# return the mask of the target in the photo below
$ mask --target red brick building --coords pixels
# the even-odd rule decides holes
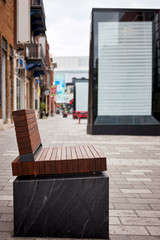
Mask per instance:
[[[13,110],[14,106],[14,76],[13,78],[14,72],[14,64],[13,62],[14,48],[14,2],[13,0],[0,0],[0,129],[3,129],[11,125],[11,111]]]

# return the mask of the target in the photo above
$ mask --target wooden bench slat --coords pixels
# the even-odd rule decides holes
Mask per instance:
[[[56,174],[56,162],[57,148],[53,148],[52,151],[50,165],[51,169],[50,170],[51,174]]]
[[[49,161],[51,158],[52,150],[53,149],[49,148],[47,154],[45,158],[45,161]]]
[[[16,136],[19,137],[28,137],[34,133],[34,132],[38,131],[38,127],[35,125],[33,128],[29,129],[25,130],[27,131],[20,132],[16,132]]]
[[[29,119],[33,119],[31,118],[35,117],[35,113],[31,113],[33,114],[29,114],[18,116],[13,116],[14,121],[18,122],[23,121]]]
[[[86,172],[90,171],[90,160],[85,150],[84,146],[80,146],[80,148],[83,158],[83,171]]]
[[[29,125],[35,122],[36,121],[36,117],[34,116],[33,118],[24,120],[22,121],[15,122],[15,127],[20,127]]]
[[[24,109],[15,111],[12,112],[13,116],[19,116],[27,114],[31,114],[35,113],[35,110],[31,109]]]
[[[84,167],[83,158],[81,151],[79,146],[76,146],[75,149],[77,154],[78,162],[78,171],[79,173],[83,172]]]
[[[88,156],[90,160],[89,163],[90,161],[90,170],[91,172],[95,172],[96,170],[96,163],[95,158],[91,151],[90,152],[90,147],[89,149],[88,145],[85,145],[84,147]]]
[[[62,172],[61,159],[61,151],[62,151],[61,147],[59,147],[57,148],[56,161],[56,172],[57,174],[61,174]]]
[[[49,147],[47,150],[46,158],[45,156],[44,162],[44,166],[45,170],[44,169],[45,174],[50,174],[51,170],[50,172],[51,167],[50,164],[51,160],[50,162],[52,151],[51,147],[50,149]]]
[[[61,162],[61,167],[62,175],[64,173],[68,173],[67,164],[67,160],[66,162],[67,156],[66,147],[62,147]]]
[[[76,152],[75,147],[71,146],[70,149],[71,149],[72,163],[72,167],[73,173],[78,173],[78,162],[77,157],[78,159]]]
[[[44,151],[44,149],[42,149],[38,154],[36,158],[35,157],[34,165],[34,169],[35,175],[40,175],[39,164],[40,159],[41,161],[41,157]]]
[[[16,127],[16,133],[24,132],[32,130],[36,125],[37,128],[37,123],[36,122],[32,123],[32,124],[20,127]]]
[[[107,161],[106,163],[107,160],[103,153],[98,149],[94,146],[93,146],[95,150],[96,150],[98,154],[101,159],[101,171],[106,171],[107,169]]]
[[[18,176],[19,172],[18,174],[17,160],[18,161],[20,157],[18,156],[12,163],[12,172],[13,176]]]
[[[67,165],[68,173],[73,173],[73,162],[71,154],[71,148],[68,146],[66,147],[66,151],[67,155],[66,153]]]
[[[96,171],[101,171],[101,161],[98,154],[92,145],[89,146],[89,147],[91,151],[95,158],[96,167]]]

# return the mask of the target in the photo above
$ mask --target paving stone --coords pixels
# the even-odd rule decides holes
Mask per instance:
[[[141,198],[160,198],[160,194],[152,194],[148,193],[150,194],[141,193],[139,194]]]
[[[1,196],[0,194],[0,201],[3,200],[13,200],[13,195],[3,195]]]
[[[128,203],[128,199],[126,198],[114,198],[110,197],[110,202],[113,203]]]
[[[129,240],[159,240],[159,237],[149,236],[128,236],[129,238]]]
[[[133,176],[138,175],[138,176],[141,175],[145,176],[146,175],[142,172],[136,172],[138,173],[134,172],[136,173],[132,172],[123,172],[120,174],[125,175],[135,175]]]
[[[160,227],[159,226],[155,227],[157,226],[152,227],[154,226],[150,227],[152,226],[148,226],[146,227],[150,234],[152,235],[159,236],[160,238]]]
[[[135,225],[139,226],[142,225],[146,226],[144,225],[149,225],[153,226],[156,225],[160,225],[160,220],[157,218],[149,218],[133,217],[120,217],[120,221],[121,221],[123,225]]]
[[[118,216],[116,217],[125,216],[134,216],[132,217],[136,216],[135,217],[137,216],[135,212],[136,211],[130,210],[110,210],[109,216],[110,214],[111,217]]]
[[[13,190],[11,191],[2,191],[4,190],[0,191],[0,196],[5,195],[13,195]]]
[[[133,203],[147,203],[145,204],[154,203],[160,203],[160,199],[156,198],[149,198],[151,199],[147,198],[128,198],[128,202]]]
[[[117,192],[119,193],[113,192],[112,194],[112,191],[109,195],[111,196],[109,197],[116,198],[140,198],[140,195],[135,193],[128,193],[130,194],[126,193],[119,192],[121,193]]]
[[[160,218],[160,211],[151,211],[153,210],[149,211],[135,210],[137,211],[135,211],[138,216],[141,217],[156,217]]]
[[[148,189],[122,189],[120,190],[124,193],[151,193],[149,194],[153,193]]]
[[[114,205],[115,209],[122,209],[120,210],[124,209],[128,209],[129,211],[129,209],[140,210],[150,210],[151,209],[148,204],[128,204],[124,203],[126,204],[117,203],[112,204]]]
[[[13,223],[9,222],[4,222],[0,221],[0,231],[4,231],[11,232],[13,231]]]
[[[8,186],[4,186],[3,189],[3,191],[12,191],[13,194],[13,187]]]
[[[109,220],[109,224],[112,225],[120,225],[121,224],[118,218],[119,217],[110,217]]]
[[[0,200],[0,207],[7,206],[8,206],[9,201],[4,200]]]
[[[156,210],[160,210],[160,204],[154,204],[150,203],[149,206],[152,208],[150,209]]]
[[[110,234],[117,234],[132,235],[149,235],[148,231],[146,230],[144,226],[123,226],[115,225],[111,225],[110,228]]]
[[[4,213],[8,214],[9,213],[13,213],[13,208],[11,207],[4,207],[0,206],[0,213]]]
[[[0,217],[0,222],[12,222],[13,220],[13,214],[2,214]]]
[[[12,238],[12,236],[10,232],[0,232],[0,240],[14,240],[14,238]],[[20,239],[19,238],[19,240],[20,240]]]
[[[152,173],[154,171],[150,170],[142,169],[137,169],[135,170],[130,170],[131,172],[136,173],[142,173],[140,172],[145,173]]]
[[[13,201],[9,201],[8,205],[7,206],[13,207]]]
[[[126,178],[127,181],[132,181],[132,182],[136,181],[141,182],[150,182],[153,180],[150,178]]]
[[[110,235],[110,239],[113,240],[130,240],[128,236],[122,235]]]

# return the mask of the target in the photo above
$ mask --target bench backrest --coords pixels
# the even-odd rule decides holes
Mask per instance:
[[[35,111],[31,109],[26,109],[22,110],[14,111],[12,112],[13,116],[13,120],[14,120],[16,134],[18,147],[20,156],[20,161],[24,162],[25,161],[34,161],[35,156],[37,152],[40,148],[42,146],[39,132],[36,118],[35,113]]]

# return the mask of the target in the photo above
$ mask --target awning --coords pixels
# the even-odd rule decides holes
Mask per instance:
[[[45,75],[45,72],[43,71],[34,71],[34,75],[33,73],[34,78],[40,76],[41,75]]]

